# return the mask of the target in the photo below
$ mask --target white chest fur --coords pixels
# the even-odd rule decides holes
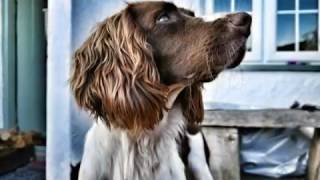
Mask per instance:
[[[185,180],[184,164],[182,162],[179,156],[176,138],[182,130],[185,122],[179,105],[174,105],[172,109],[165,113],[164,117],[158,126],[154,130],[146,132],[143,136],[135,140],[131,139],[125,131],[116,129],[108,129],[101,121],[97,121],[89,131],[86,138],[84,153],[80,170],[79,179],[82,180],[96,180],[100,179],[115,180]]]

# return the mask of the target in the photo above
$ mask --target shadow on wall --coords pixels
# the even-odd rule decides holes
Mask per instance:
[[[97,0],[90,0],[89,4],[87,0],[72,0],[72,47],[74,50],[77,49],[93,30],[96,24],[101,21],[119,11],[126,5],[125,1],[119,1],[109,0],[105,1]],[[83,145],[86,133],[90,126],[92,121],[87,113],[79,109],[76,104],[74,100],[72,100],[71,105],[71,140],[72,146],[71,161],[74,166],[81,160],[83,149]]]

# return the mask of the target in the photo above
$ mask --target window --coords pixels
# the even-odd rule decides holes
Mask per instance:
[[[295,0],[286,1],[282,0],[277,0],[277,22],[276,27],[277,31],[276,34],[276,39],[277,51],[318,51],[318,36],[317,38],[318,30],[317,26],[318,16],[318,4],[317,0],[309,0],[305,1],[300,0],[298,4]]]
[[[267,0],[265,6],[271,8],[267,11],[271,14],[265,15],[265,38],[265,58],[270,63],[286,64],[289,62],[307,62],[315,64],[320,63],[319,30],[319,0]]]

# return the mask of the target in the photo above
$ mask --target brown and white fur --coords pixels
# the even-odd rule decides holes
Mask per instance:
[[[149,2],[131,3],[123,10],[100,23],[92,34],[75,53],[73,60],[73,71],[70,79],[71,89],[79,106],[88,111],[95,117],[96,121],[87,134],[79,176],[79,180],[94,180],[98,179],[117,180],[181,180],[188,179],[190,173],[194,179],[212,179],[204,152],[205,144],[201,133],[192,133],[188,131],[189,127],[197,127],[203,118],[203,106],[201,92],[202,83],[211,81],[225,68],[237,66],[241,61],[245,52],[245,42],[250,33],[251,17],[244,13],[232,14],[212,22],[205,22],[200,18],[195,17],[193,12],[182,8],[178,8],[171,2]],[[181,153],[184,149],[182,145],[183,138],[187,140],[189,151],[184,159]]]

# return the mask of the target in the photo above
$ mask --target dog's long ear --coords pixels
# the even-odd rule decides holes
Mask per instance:
[[[165,107],[166,97],[166,88],[160,84],[160,77],[154,61],[151,46],[147,42],[145,33],[137,23],[129,3],[127,8],[119,13],[105,20],[99,24],[93,33],[75,53],[73,60],[72,71],[70,82],[72,91],[79,105],[105,121],[107,125],[114,127],[133,130],[137,130],[153,128],[156,123],[162,118],[162,112]]]
[[[181,104],[183,113],[186,118],[188,122],[188,125],[191,126],[197,125],[203,121],[204,114],[204,110],[202,96],[201,87],[202,89],[202,84],[194,84],[189,87],[185,88],[180,95],[179,99],[180,98],[182,102]]]

